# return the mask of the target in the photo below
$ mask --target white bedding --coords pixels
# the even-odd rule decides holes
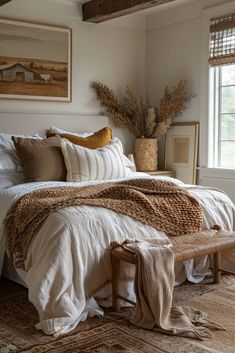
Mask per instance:
[[[19,273],[24,279],[29,290],[29,299],[36,306],[39,316],[39,323],[36,327],[48,334],[67,332],[73,329],[80,320],[86,319],[87,315],[102,314],[102,310],[98,306],[94,300],[87,300],[88,293],[92,294],[97,288],[96,280],[89,280],[95,276],[97,283],[106,282],[111,277],[111,268],[108,248],[110,241],[116,240],[121,242],[127,238],[161,238],[166,236],[163,232],[142,224],[127,216],[119,214],[105,208],[83,206],[65,208],[49,216],[32,242],[26,260],[26,274]],[[232,230],[234,226],[234,219],[235,211],[234,206],[230,199],[222,192],[208,188],[200,187],[185,186],[198,200],[202,207],[204,218],[204,228],[208,229],[216,223],[226,230]],[[18,198],[35,189],[61,185],[75,185],[79,186],[96,184],[97,182],[70,183],[52,182],[23,184],[0,191],[0,227],[9,208]],[[181,283],[187,278],[194,282],[201,281],[208,272],[209,260],[206,256],[195,261],[189,261],[184,264],[178,264],[176,271],[176,282]],[[106,306],[111,294],[111,288],[107,285],[95,294],[96,299]],[[5,239],[2,226],[0,232],[0,272],[5,250]],[[235,250],[224,255],[235,266]],[[127,282],[121,289],[133,296],[133,290]],[[142,173],[132,173],[131,178],[150,176]],[[172,181],[180,185],[184,185],[180,181],[165,177],[155,177]]]

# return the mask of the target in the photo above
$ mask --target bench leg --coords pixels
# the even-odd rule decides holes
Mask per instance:
[[[221,281],[221,270],[220,272],[221,266],[221,253],[219,252],[213,254],[213,279],[214,283],[220,283]]]
[[[120,310],[120,299],[118,298],[119,292],[120,274],[120,260],[116,258],[113,256],[111,256],[112,268],[112,290],[113,306],[113,310],[117,312],[121,311]]]

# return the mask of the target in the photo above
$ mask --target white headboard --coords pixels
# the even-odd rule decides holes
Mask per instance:
[[[53,126],[73,132],[96,131],[106,126],[110,126],[113,130],[113,135],[120,138],[124,147],[125,153],[133,153],[133,139],[127,131],[115,128],[112,123],[107,117],[99,115],[91,116],[84,116],[72,114],[50,114],[22,113],[5,113],[0,113],[0,132],[4,133],[21,134],[32,134],[38,132],[42,137],[45,133],[45,130]]]
[[[0,113],[0,131],[6,133],[29,133],[29,134],[37,132],[44,133],[46,129],[50,128],[52,125],[75,132],[90,131],[95,131],[103,127],[108,125],[108,118],[104,116],[81,116],[68,114],[58,115],[51,114],[21,113]]]

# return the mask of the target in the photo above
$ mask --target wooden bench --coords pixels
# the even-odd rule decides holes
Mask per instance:
[[[171,238],[172,244],[172,248],[174,255],[174,262],[181,262],[201,256],[209,255],[213,255],[213,279],[214,283],[219,283],[221,279],[221,271],[233,274],[232,272],[221,270],[221,252],[229,249],[233,247],[235,252],[235,232],[218,231],[215,236],[211,236],[212,231],[203,231],[199,233],[194,233],[195,237],[190,235]],[[115,247],[117,248],[111,249],[112,275],[112,284],[113,308],[116,312],[120,310],[120,299],[134,305],[136,304],[127,298],[124,297],[119,294],[120,274],[120,261],[124,261],[131,264],[138,265],[138,259],[137,255],[127,250],[120,246]]]

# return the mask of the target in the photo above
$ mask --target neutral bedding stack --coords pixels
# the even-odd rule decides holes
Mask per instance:
[[[171,183],[152,179],[131,179],[129,180],[84,187],[73,187],[53,188],[35,191],[27,194],[21,198],[11,207],[6,216],[5,224],[10,264],[23,269],[28,248],[33,237],[37,232],[41,224],[50,214],[59,210],[59,209],[73,205],[84,205],[104,207],[129,216],[143,223],[165,232],[169,235],[174,236],[200,231],[202,227],[202,213],[199,203],[182,188]]]

